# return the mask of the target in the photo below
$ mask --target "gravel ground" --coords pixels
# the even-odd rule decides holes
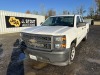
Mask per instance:
[[[0,43],[4,44],[3,45],[1,48],[3,49],[3,54],[0,54],[0,75],[100,75],[100,26],[91,26],[90,29],[90,31],[88,35],[88,40],[85,42],[81,42],[79,46],[75,49],[77,49],[77,55],[75,59],[75,62],[70,65],[68,65],[64,67],[60,67],[52,65],[50,65],[50,64],[43,68],[39,70],[35,69],[34,69],[32,65],[33,65],[37,62],[31,60],[25,59],[27,60],[21,61],[19,61],[19,57],[22,52],[21,50],[16,47],[13,46],[14,42],[15,44],[16,39],[20,38],[19,35],[19,33],[13,34],[0,35]]]

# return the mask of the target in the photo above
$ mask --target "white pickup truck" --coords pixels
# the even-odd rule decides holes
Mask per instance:
[[[21,39],[22,41],[21,46],[23,46],[23,42],[25,47],[26,47],[24,51],[25,53],[29,58],[34,60],[43,62],[53,64],[53,65],[64,66],[72,62],[73,62],[73,61],[75,57],[75,49],[82,40],[86,40],[87,39],[87,35],[89,31],[89,24],[84,22],[82,17],[79,15],[61,15],[57,16],[52,16],[47,19],[41,26],[38,26],[26,29],[25,30],[21,32]]]

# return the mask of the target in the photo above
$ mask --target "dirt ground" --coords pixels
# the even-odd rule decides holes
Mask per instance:
[[[52,65],[50,65],[50,64],[43,68],[39,70],[33,68],[32,63],[33,65],[37,62],[31,60],[25,59],[24,61],[20,61],[19,58],[19,57],[22,52],[19,48],[15,47],[14,48],[14,44],[16,40],[16,39],[20,38],[19,35],[19,33],[13,34],[0,35],[0,42],[2,45],[1,49],[3,49],[3,53],[1,54],[0,55],[0,75],[100,75],[100,26],[90,26],[90,31],[88,35],[88,38],[86,42],[81,42],[79,46],[76,49],[77,54],[75,60],[75,62],[70,65],[68,65],[64,67],[60,67]]]

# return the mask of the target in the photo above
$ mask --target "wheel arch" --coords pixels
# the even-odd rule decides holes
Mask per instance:
[[[76,47],[77,42],[77,38],[76,38],[71,42],[71,46],[74,42],[75,46]]]

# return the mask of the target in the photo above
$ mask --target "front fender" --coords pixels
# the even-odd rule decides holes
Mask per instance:
[[[67,39],[66,44],[67,45],[66,48],[70,48],[70,46],[73,40],[77,39],[77,34],[76,30],[71,30],[68,34],[67,32],[66,39]],[[77,41],[76,40],[76,42],[77,42]]]

